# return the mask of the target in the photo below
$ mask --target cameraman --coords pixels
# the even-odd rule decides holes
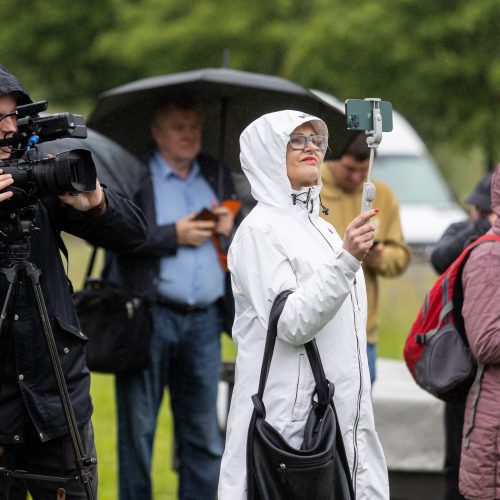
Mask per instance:
[[[40,230],[31,243],[31,253],[28,259],[42,271],[40,282],[70,398],[86,456],[96,458],[91,417],[90,374],[85,361],[85,336],[79,329],[79,323],[72,303],[71,290],[59,252],[62,242],[59,232],[64,231],[116,252],[129,251],[142,243],[145,237],[146,227],[142,214],[134,204],[101,187],[97,180],[95,192],[49,196],[36,202],[35,226]],[[34,474],[64,477],[77,475],[73,448],[35,299],[29,284],[24,281],[14,288],[15,292],[0,333],[0,467],[9,470],[21,470]],[[78,479],[70,482],[12,478],[0,469],[0,498],[25,499],[28,490],[33,499],[61,498],[82,499],[87,497],[84,485]],[[0,65],[0,139],[17,130],[15,110],[18,105],[32,102],[16,78]],[[3,173],[0,160],[0,231],[0,286],[0,308],[4,305],[8,284],[4,270],[8,265],[1,253],[8,248],[6,229],[13,209],[3,208],[1,204],[13,196],[9,188],[13,183],[12,176]],[[92,478],[91,485],[97,498],[97,467],[91,469]],[[10,155],[8,148],[2,147],[0,158],[5,161]]]

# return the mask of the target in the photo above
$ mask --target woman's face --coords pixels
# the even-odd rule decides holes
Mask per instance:
[[[317,146],[309,139],[303,149],[293,149],[290,143],[287,146],[286,156],[287,174],[293,190],[298,190],[302,188],[317,185],[320,177],[320,171],[324,150]],[[295,129],[290,135],[317,136],[311,123],[304,123]],[[300,144],[300,139],[293,142]]]

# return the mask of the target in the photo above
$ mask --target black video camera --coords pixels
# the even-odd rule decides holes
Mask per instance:
[[[47,100],[16,107],[18,131],[5,134],[0,140],[0,148],[9,148],[12,157],[0,163],[0,167],[5,174],[11,174],[15,183],[2,191],[13,191],[13,197],[0,203],[0,210],[22,207],[31,204],[39,198],[56,194],[86,192],[95,191],[96,181],[96,169],[90,152],[83,149],[75,149],[63,152],[52,158],[39,159],[36,144],[62,138],[87,138],[87,130],[82,116],[70,113],[63,113],[40,117],[39,113],[47,109]]]

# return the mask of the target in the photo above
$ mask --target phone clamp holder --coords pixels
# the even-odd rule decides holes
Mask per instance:
[[[361,214],[372,209],[373,203],[376,193],[376,187],[371,181],[372,170],[373,166],[375,149],[377,149],[382,139],[383,134],[382,130],[382,115],[380,109],[381,98],[365,98],[364,100],[372,103],[373,108],[372,112],[373,124],[372,130],[365,131],[367,136],[366,141],[370,151],[369,165],[366,182],[364,183],[363,188],[361,207]]]
[[[373,108],[372,114],[373,120],[373,129],[365,132],[368,136],[366,140],[368,147],[373,148],[377,148],[382,140],[382,115],[380,110],[380,106],[381,98],[366,98],[363,100],[372,102]]]

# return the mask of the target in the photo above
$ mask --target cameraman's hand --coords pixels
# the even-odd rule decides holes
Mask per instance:
[[[105,213],[106,209],[106,204],[104,192],[101,187],[98,180],[96,178],[96,187],[95,191],[75,194],[66,193],[62,195],[59,195],[59,199],[66,204],[71,206],[75,209],[84,212],[92,210],[92,214],[96,208],[96,215],[101,215]]]
[[[179,245],[190,246],[199,246],[204,243],[207,239],[211,237],[217,224],[213,221],[205,220],[194,220],[196,214],[195,212],[177,221],[175,225],[176,225],[177,240]]]
[[[376,208],[367,211],[356,217],[348,226],[344,237],[343,248],[356,258],[357,260],[362,261],[365,256],[372,246],[373,244],[375,230],[375,226],[370,222],[370,218],[376,215],[380,210]]]
[[[0,191],[2,191],[12,185],[14,181],[11,174],[5,174],[4,175],[3,170],[0,169]],[[7,191],[5,192],[0,192],[0,202],[7,200],[13,196],[13,192],[11,191]]]

